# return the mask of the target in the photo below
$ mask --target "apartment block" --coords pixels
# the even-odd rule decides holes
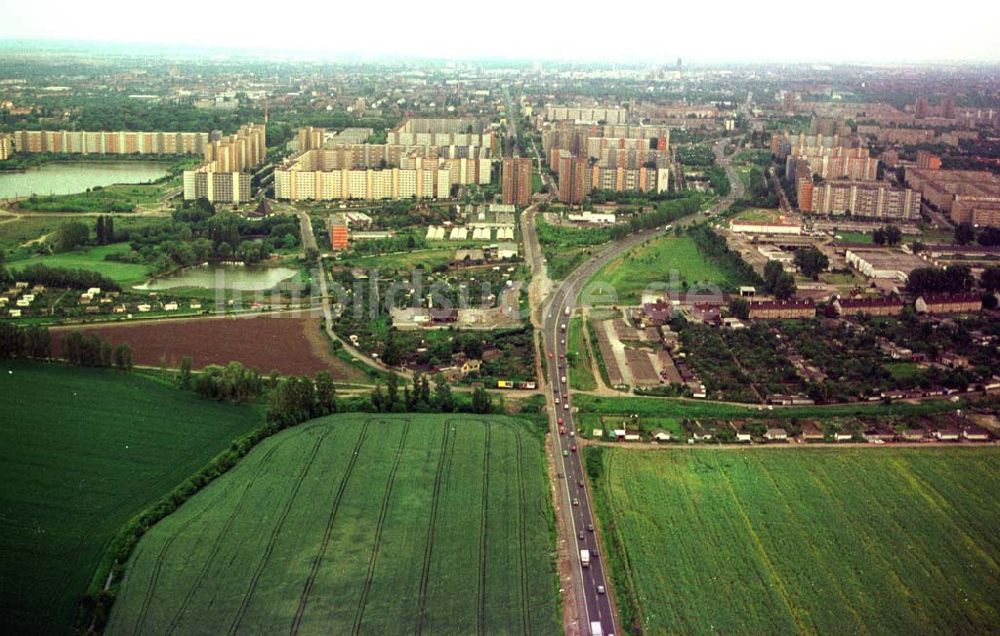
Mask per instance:
[[[569,151],[563,150],[559,158],[559,175],[558,180],[559,188],[558,197],[561,202],[573,205],[580,205],[592,189],[592,185],[590,181],[591,174],[588,168],[589,162],[586,158],[573,156]]]
[[[5,160],[9,158],[13,152],[13,136],[9,135],[0,135],[0,160]]]
[[[195,132],[147,132],[125,131],[110,132],[100,131],[44,131],[15,131],[12,135],[14,151],[25,153],[109,154],[203,154],[209,143],[209,133]]]
[[[183,172],[183,195],[185,200],[205,198],[212,202],[233,203],[242,203],[252,199],[250,172],[264,162],[266,155],[266,129],[263,125],[248,124],[241,127],[236,134],[209,142],[204,149],[205,163],[194,170],[188,170]]]
[[[799,189],[798,200],[800,211],[836,215],[849,213],[854,216],[879,219],[910,220],[919,218],[920,204],[920,194],[910,189],[894,188],[885,183],[866,181],[836,181],[814,184],[809,180],[802,179],[798,184]]]
[[[592,107],[568,105],[546,105],[543,114],[545,119],[551,121],[566,120],[584,122],[619,124],[626,124],[629,118],[628,110],[620,108]]]
[[[949,214],[955,223],[970,222],[980,225],[1000,225],[997,221],[996,202],[1000,197],[1000,177],[987,171],[931,169],[910,168],[905,171],[905,180],[907,185],[920,193],[926,202],[941,211]]]
[[[918,169],[939,170],[942,164],[940,157],[926,150],[918,150],[916,154],[916,165]]]
[[[504,158],[502,164],[502,200],[504,204],[510,204],[520,206],[526,206],[530,204],[532,192],[532,167],[530,158]]]

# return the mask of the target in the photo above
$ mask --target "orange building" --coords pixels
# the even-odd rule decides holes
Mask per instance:
[[[519,206],[526,206],[530,204],[532,189],[532,173],[531,160],[527,158],[504,158],[502,164],[502,200],[504,204],[511,204]]]

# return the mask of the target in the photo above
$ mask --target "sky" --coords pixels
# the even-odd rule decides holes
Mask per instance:
[[[800,0],[679,0],[634,0],[624,3],[553,0],[510,0],[503,2],[457,2],[453,0],[321,0],[269,1],[173,0],[148,5],[139,0],[30,0],[0,0],[0,39],[84,41],[270,50],[275,52],[365,56],[412,56],[422,58],[560,60],[673,63],[679,56],[689,63],[731,61],[756,62],[1000,62],[1000,3],[995,0],[951,0],[934,4],[842,0],[837,3],[804,2]]]

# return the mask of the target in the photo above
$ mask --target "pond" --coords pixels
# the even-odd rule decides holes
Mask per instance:
[[[221,265],[208,265],[184,269],[175,274],[154,279],[133,287],[134,289],[154,291],[181,288],[221,289],[239,291],[260,291],[269,290],[297,275],[299,270],[285,267],[277,267]]]
[[[84,192],[89,188],[119,184],[135,184],[151,182],[160,179],[168,174],[169,163],[148,161],[80,161],[64,162],[60,161],[47,164],[21,172],[0,172],[0,199],[5,198],[25,197],[34,194],[41,196],[72,194]]]

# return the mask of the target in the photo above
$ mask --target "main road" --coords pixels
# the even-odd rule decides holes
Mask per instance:
[[[595,530],[593,510],[582,459],[578,447],[566,358],[569,320],[575,308],[577,296],[587,281],[605,265],[626,251],[665,232],[665,226],[638,232],[611,244],[575,270],[555,288],[542,304],[541,317],[544,350],[547,357],[546,395],[555,450],[556,474],[564,532],[562,540],[568,549],[573,580],[572,591],[576,598],[578,633],[589,634],[591,625],[600,622],[602,634],[615,634],[618,629],[601,547]],[[690,215],[674,222],[673,226],[687,226],[705,216],[712,216],[723,210],[744,194],[743,184],[722,151],[724,141],[713,146],[717,161],[724,167],[731,182],[731,191],[705,212]],[[526,253],[535,257],[528,260],[536,271],[540,267],[541,253],[531,214],[523,225]],[[591,554],[589,567],[583,567],[580,550],[588,550]]]

